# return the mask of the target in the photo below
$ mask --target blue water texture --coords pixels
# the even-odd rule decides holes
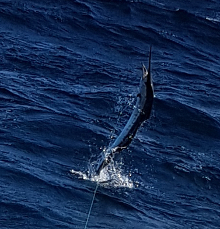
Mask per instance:
[[[220,5],[218,0],[185,1],[145,0],[61,0],[28,0],[0,0],[0,228],[45,229],[61,229],[84,228],[95,188],[99,182],[87,228],[124,229],[215,229],[220,228]],[[90,177],[89,170],[91,164],[122,130],[132,112],[142,71],[142,64],[148,65],[148,53],[152,44],[152,73],[155,95],[151,116],[139,129],[130,146],[115,157],[110,167],[105,170],[100,178]]]

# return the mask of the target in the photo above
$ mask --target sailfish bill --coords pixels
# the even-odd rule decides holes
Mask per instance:
[[[118,153],[129,146],[137,131],[140,126],[145,120],[149,119],[152,107],[154,94],[153,85],[151,74],[151,46],[150,48],[149,57],[149,61],[148,70],[144,65],[142,66],[143,74],[140,80],[139,92],[137,95],[137,99],[135,107],[127,123],[119,135],[113,143],[111,146],[106,149],[105,153],[102,152],[99,159],[96,162],[96,166],[95,171],[97,175],[100,174],[101,170],[110,163],[114,155],[114,154]]]

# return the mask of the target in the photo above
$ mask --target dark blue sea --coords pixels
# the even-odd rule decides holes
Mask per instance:
[[[218,0],[185,1],[145,0],[84,0],[28,0],[0,0],[0,229],[7,229],[83,229],[94,197],[87,228],[126,229],[220,229],[220,5]],[[149,48],[152,44],[152,58],[151,73],[153,78],[155,95],[151,116],[139,129],[130,146],[115,157],[113,162],[98,176],[91,176],[90,172],[91,164],[114,139],[124,127],[132,112],[135,102],[142,70],[142,64],[148,65]]]

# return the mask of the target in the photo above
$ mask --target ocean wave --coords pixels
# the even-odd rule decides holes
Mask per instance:
[[[183,227],[218,228],[219,222],[219,141],[220,137],[219,90],[219,18],[217,1],[192,2],[155,0],[149,1],[80,1],[21,1],[1,1],[0,6],[1,31],[0,36],[1,49],[0,90],[0,130],[1,134],[0,145],[0,190],[2,194],[1,208],[5,222],[0,221],[1,228],[18,227],[22,225],[26,228],[50,227],[57,228],[81,228],[85,223],[97,179],[88,176],[88,167],[91,163],[122,129],[131,114],[141,73],[142,62],[147,65],[147,52],[152,44],[152,73],[154,82],[155,96],[151,118],[140,127],[129,148],[114,157],[113,170],[102,171],[105,173],[112,172],[113,183],[104,177],[96,195],[89,222],[91,227],[111,228],[116,226],[122,228],[179,228]]]

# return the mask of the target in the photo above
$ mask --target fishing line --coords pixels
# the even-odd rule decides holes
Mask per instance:
[[[84,229],[86,229],[88,224],[92,209],[94,202],[94,201],[97,191],[99,185],[99,181],[98,181],[95,188],[93,195],[93,196],[90,207],[87,218]]]

